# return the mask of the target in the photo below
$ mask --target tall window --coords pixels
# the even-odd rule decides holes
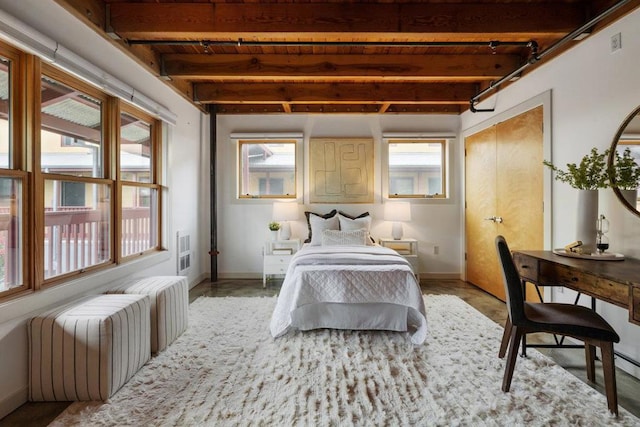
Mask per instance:
[[[41,82],[41,109],[40,164],[43,179],[44,215],[44,233],[40,244],[44,246],[43,272],[45,280],[83,270],[112,260],[110,239],[111,231],[111,199],[112,183],[104,177],[103,121],[106,96],[94,89],[86,86],[53,70],[45,69]]]
[[[0,41],[0,302],[6,298],[62,283],[84,274],[128,261],[134,257],[160,250],[161,158],[162,127],[159,120],[40,60]]]
[[[434,197],[441,198],[446,197],[445,164],[446,140],[429,140],[417,139],[415,140],[390,140],[388,144],[388,198],[401,198]]]
[[[119,176],[122,183],[120,193],[121,218],[120,225],[120,256],[126,257],[157,248],[159,243],[158,229],[159,219],[159,201],[160,189],[157,172],[158,156],[158,145],[156,128],[160,125],[150,117],[122,106],[124,111],[120,114],[119,151]]]
[[[270,141],[247,140],[239,142],[239,198],[296,198],[296,141]]]
[[[24,241],[24,218],[25,214],[24,205],[27,177],[20,157],[16,157],[16,152],[20,151],[21,143],[19,134],[16,130],[22,121],[16,114],[19,110],[15,105],[21,92],[19,76],[22,65],[22,55],[18,51],[3,45],[0,48],[0,296],[9,295],[30,287],[30,283],[25,282],[24,255],[25,248]]]

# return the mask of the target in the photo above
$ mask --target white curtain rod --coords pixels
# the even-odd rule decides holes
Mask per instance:
[[[134,105],[170,124],[175,126],[177,118],[176,114],[157,102],[81,57],[52,39],[36,30],[4,11],[0,9],[0,38],[49,62],[101,89]]]

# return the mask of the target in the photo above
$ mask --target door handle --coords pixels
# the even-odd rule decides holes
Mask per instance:
[[[484,218],[484,220],[496,222],[494,223],[501,223],[503,222],[503,218],[498,216],[494,216],[490,217]]]

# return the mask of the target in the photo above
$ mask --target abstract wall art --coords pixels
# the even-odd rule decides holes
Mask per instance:
[[[374,144],[372,138],[311,138],[309,142],[309,203],[374,203]]]

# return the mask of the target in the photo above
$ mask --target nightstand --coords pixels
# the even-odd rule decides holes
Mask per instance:
[[[379,243],[380,245],[394,250],[404,257],[409,262],[416,277],[419,277],[418,240],[411,238],[404,238],[397,240],[390,238],[380,238]]]
[[[300,239],[291,239],[289,240],[270,240],[265,243],[264,249],[263,272],[263,287],[266,287],[268,276],[277,275],[285,275],[292,257],[300,248]]]

